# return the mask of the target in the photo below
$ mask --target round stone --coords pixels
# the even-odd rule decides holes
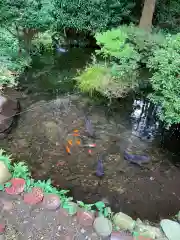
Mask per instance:
[[[77,213],[77,217],[79,224],[80,224],[84,226],[92,226],[94,221],[95,215],[93,212],[89,212],[85,211],[82,209],[80,211],[79,209]]]
[[[112,229],[112,225],[111,221],[106,218],[102,216],[98,217],[97,217],[94,222],[93,226],[97,234],[101,237],[107,237],[111,235]]]
[[[120,228],[120,230],[129,230],[131,232],[133,229],[135,225],[135,221],[129,216],[121,212],[117,213],[116,213],[113,218],[113,221],[116,226]]]
[[[60,198],[55,194],[45,194],[42,202],[43,207],[44,207],[50,210],[55,210],[59,208],[61,204]]]
[[[9,170],[3,161],[0,161],[0,184],[4,184],[6,182],[11,179],[12,176]]]

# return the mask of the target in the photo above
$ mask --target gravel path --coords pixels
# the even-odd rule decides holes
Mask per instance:
[[[5,229],[4,234],[0,235],[0,240],[31,240],[29,239],[38,240],[54,240],[58,239],[65,240],[95,240],[99,239],[92,227],[85,227],[79,224],[76,217],[67,216],[66,212],[61,208],[57,210],[51,211],[43,208],[41,204],[33,206],[26,205],[22,200],[22,196],[10,196],[3,192],[0,192],[0,207],[1,211],[0,226],[5,225]]]

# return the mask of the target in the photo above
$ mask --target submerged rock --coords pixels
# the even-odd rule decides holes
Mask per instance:
[[[116,226],[120,228],[120,230],[127,230],[132,231],[135,225],[135,221],[129,216],[121,212],[120,212],[116,214],[115,214],[113,218],[113,221]]]
[[[0,139],[2,139],[6,137],[8,133],[12,130],[13,125],[15,122],[16,115],[20,112],[20,105],[18,101],[17,100],[13,100],[9,99],[8,98],[1,95],[0,96]]]
[[[12,176],[7,167],[4,163],[5,162],[0,161],[0,184],[4,184],[6,182],[11,179]]]
[[[101,237],[106,237],[110,236],[110,235],[112,231],[112,225],[111,221],[106,218],[102,216],[98,217],[97,217],[94,222],[93,226],[97,234]]]
[[[168,239],[169,240],[179,240],[180,238],[180,224],[174,221],[168,219],[164,219],[162,220],[161,220],[160,224],[165,234]]]

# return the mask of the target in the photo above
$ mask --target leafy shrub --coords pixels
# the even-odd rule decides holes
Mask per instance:
[[[78,83],[79,88],[83,91],[91,92],[96,91],[109,98],[109,99],[114,98],[124,97],[128,92],[138,86],[138,82],[137,78],[140,58],[140,54],[136,51],[133,45],[127,42],[128,36],[126,32],[121,31],[121,28],[113,29],[102,33],[97,33],[95,36],[97,43],[102,49],[96,51],[97,55],[99,55],[105,59],[106,64],[98,64],[95,62],[87,68],[77,77]]]
[[[153,75],[151,79],[152,86],[155,92],[150,96],[154,103],[159,104],[162,108],[160,116],[161,120],[165,122],[168,126],[174,123],[180,123],[180,97],[179,99],[180,93],[180,34],[174,35],[170,35],[166,37],[166,41],[161,47],[157,47],[156,51],[153,52],[153,57],[149,58],[148,67],[153,71]]]
[[[111,76],[110,77],[110,72],[108,68],[107,67],[100,64],[99,64],[93,63],[95,64],[90,65],[81,73],[75,78],[77,81],[78,86],[82,92],[86,92],[91,94],[91,95],[95,92],[101,91],[102,86],[103,82],[108,82]]]
[[[146,64],[148,60],[149,57],[152,56],[153,53],[157,47],[157,46],[161,46],[164,43],[165,39],[165,35],[160,31],[157,32],[153,31],[152,33],[148,32],[133,25],[128,25],[130,26],[125,25],[120,27],[121,31],[126,33],[127,34],[128,42],[131,42],[129,43],[133,44],[135,50],[140,54],[140,58],[141,64]]]

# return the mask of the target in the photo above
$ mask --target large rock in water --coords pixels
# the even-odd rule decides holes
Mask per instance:
[[[12,100],[7,98],[7,97],[0,95],[0,139],[2,139],[7,136],[7,135],[12,129],[13,125],[15,122],[15,120],[16,114],[20,112],[20,105],[18,101],[16,100]]]

